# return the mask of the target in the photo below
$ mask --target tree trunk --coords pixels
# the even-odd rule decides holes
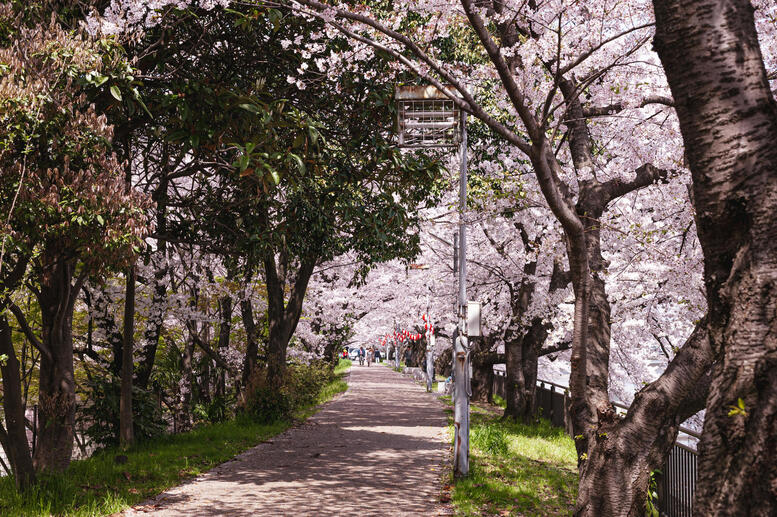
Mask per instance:
[[[74,441],[75,395],[74,362],[72,331],[73,306],[81,283],[72,284],[75,264],[59,255],[45,252],[40,260],[43,266],[38,295],[42,322],[42,342],[51,355],[42,354],[39,375],[39,418],[37,432],[38,441],[34,457],[34,465],[38,471],[63,471],[69,464],[72,456]]]
[[[267,347],[267,366],[268,370],[267,377],[269,386],[278,387],[282,385],[285,376],[286,360],[286,349],[290,338],[283,327],[282,322],[274,322],[272,319],[269,321],[270,327],[269,337]]]
[[[233,309],[233,299],[229,296],[224,296],[219,300],[220,318],[218,345],[218,349],[228,349],[230,345],[231,324]],[[226,392],[226,371],[220,368],[216,393],[217,397],[225,398]]]
[[[181,416],[179,419],[179,432],[184,432],[189,430],[193,427],[192,410],[192,392],[195,382],[193,370],[193,358],[195,345],[193,336],[191,336],[184,345],[181,363],[182,375],[180,388],[181,396]]]
[[[134,442],[132,400],[133,375],[134,365],[133,359],[134,337],[135,302],[135,267],[131,266],[128,270],[126,276],[126,289],[124,315],[120,398],[120,443],[122,447],[130,447]]]
[[[489,341],[483,338],[472,338],[470,342],[471,351],[470,352],[472,370],[471,385],[471,394],[470,399],[474,401],[491,401],[493,393],[493,384],[494,378],[493,367],[503,356],[493,353],[488,350],[491,345]]]
[[[116,320],[112,312],[112,307],[113,302],[105,291],[101,286],[97,286],[94,290],[93,302],[95,315],[94,321],[103,332],[107,344],[111,351],[111,361],[108,366],[111,373],[117,377],[120,377],[122,369],[122,359],[123,337]]]
[[[9,460],[14,477],[17,490],[22,491],[31,485],[35,483],[36,478],[26,432],[25,423],[24,407],[22,401],[22,387],[20,375],[20,365],[13,346],[12,331],[5,315],[0,315],[0,355],[5,354],[7,358],[4,364],[0,362],[0,370],[2,374],[3,398],[3,408],[7,430],[0,425],[0,432],[3,436],[3,447]]]
[[[285,283],[283,274],[279,274],[274,256],[267,256],[264,261],[268,298],[268,319],[269,335],[267,347],[267,379],[268,385],[277,387],[281,386],[284,380],[286,364],[286,352],[288,344],[295,330],[301,314],[305,293],[316,262],[313,257],[300,264],[288,301],[285,300]]]
[[[256,326],[254,320],[252,302],[248,297],[240,301],[241,315],[246,335],[246,352],[243,365],[242,376],[242,386],[247,386],[251,374],[256,366],[258,353],[258,339]]]
[[[660,378],[638,392],[626,416],[621,419],[612,411],[600,415],[594,441],[580,472],[578,503],[575,516],[617,516],[640,517],[645,515],[645,505],[650,473],[661,467],[677,436],[680,424],[685,420],[703,408],[709,386],[709,373],[712,362],[712,351],[708,338],[706,318],[697,327]]]
[[[159,184],[152,197],[156,204],[156,222],[157,244],[155,254],[160,257],[161,263],[154,273],[154,287],[148,319],[143,334],[143,346],[139,363],[136,372],[136,385],[143,389],[147,389],[163,327],[167,301],[167,286],[164,280],[168,273],[169,268],[167,254],[167,245],[166,236],[167,228],[168,178],[166,145],[165,147],[164,157],[164,168],[161,175]]]
[[[535,419],[538,358],[550,330],[549,325],[543,322],[541,318],[534,318],[527,329],[521,323],[522,316],[528,309],[536,290],[536,284],[532,282],[523,282],[518,291],[517,299],[512,302],[512,320],[505,334],[505,361],[506,365],[505,394],[506,406],[503,418],[528,423]],[[556,262],[553,269],[548,294],[568,286],[568,280],[560,263]],[[536,260],[524,264],[524,274],[528,278],[536,272]],[[528,236],[522,229],[521,233],[525,247],[530,248]]]
[[[699,515],[777,515],[777,462],[774,453],[777,436],[777,226],[777,107],[769,86],[753,18],[753,8],[747,0],[654,0],[657,27],[654,45],[663,64],[672,91],[693,179],[693,197],[700,243],[705,257],[705,281],[710,323],[710,339],[716,360],[699,451],[699,465],[694,512]]]

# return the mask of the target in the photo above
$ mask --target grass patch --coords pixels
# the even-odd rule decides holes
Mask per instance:
[[[168,436],[135,446],[127,451],[108,449],[84,460],[74,461],[64,473],[55,475],[40,475],[38,484],[23,494],[17,493],[10,477],[0,478],[0,515],[5,517],[28,516],[85,516],[108,515],[120,511],[160,493],[206,471],[265,440],[286,430],[292,422],[280,421],[268,424],[258,424],[245,417],[232,421],[202,426],[190,432]],[[327,401],[348,387],[342,375],[350,365],[350,361],[341,360],[335,371],[337,377],[319,392],[316,404],[301,409],[295,413],[295,418],[306,418],[315,413],[317,405]],[[116,464],[115,458],[117,454],[127,456],[126,464]]]
[[[572,514],[577,493],[577,474],[576,455],[573,441],[561,429],[553,427],[544,419],[533,425],[527,425],[500,421],[501,412],[477,405],[472,405],[470,415],[470,476],[455,481],[451,497],[457,515],[468,516],[494,515],[537,516],[564,516]]]

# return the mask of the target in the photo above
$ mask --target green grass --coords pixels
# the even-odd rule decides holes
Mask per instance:
[[[158,494],[204,472],[288,428],[292,423],[284,421],[267,424],[258,424],[247,419],[238,420],[202,426],[190,432],[168,436],[133,447],[127,451],[105,450],[87,459],[73,462],[65,473],[54,475],[41,475],[38,484],[23,494],[17,493],[10,477],[0,478],[0,513],[3,517],[20,516],[88,516],[112,514]],[[317,404],[325,402],[346,389],[347,385],[341,374],[350,366],[350,361],[341,361],[335,371],[338,375],[336,379],[323,388],[318,397]],[[297,411],[294,418],[306,418],[316,412],[316,405]],[[116,454],[126,455],[127,463],[116,464]]]
[[[470,443],[470,476],[455,481],[451,497],[457,515],[465,516],[496,515],[527,516],[569,516],[573,510],[577,491],[577,478],[576,455],[573,441],[561,429],[552,427],[545,419],[534,425],[526,425],[500,421],[501,413],[495,408],[472,405],[470,417],[471,422]]]

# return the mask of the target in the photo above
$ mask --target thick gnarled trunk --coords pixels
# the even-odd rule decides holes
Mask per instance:
[[[650,473],[660,467],[676,439],[680,425],[685,420],[703,408],[709,386],[709,372],[712,361],[712,351],[708,340],[707,323],[705,318],[699,324],[660,378],[637,393],[625,418],[618,417],[614,411],[599,414],[597,430],[581,468],[576,516],[616,516],[641,517],[645,515],[645,505]]]
[[[38,297],[41,313],[43,346],[50,352],[41,356],[39,388],[39,418],[37,431],[38,441],[34,456],[34,463],[37,471],[63,471],[69,464],[72,456],[74,441],[75,395],[74,358],[72,332],[72,321],[74,304],[81,282],[73,286],[74,264],[60,256],[45,253],[41,258],[42,266],[41,283]]]
[[[752,5],[746,0],[654,0],[656,25],[654,45],[662,61],[673,94],[691,172],[699,238],[705,258],[705,280],[710,322],[710,338],[716,362],[699,450],[699,468],[694,510],[697,515],[777,515],[777,461],[774,454],[777,438],[777,248],[777,104],[770,90],[754,24]]]
[[[286,352],[288,344],[295,330],[302,312],[303,303],[308,284],[313,272],[316,260],[309,259],[299,265],[294,281],[290,289],[291,293],[287,301],[285,296],[286,274],[286,265],[283,255],[280,262],[280,272],[274,256],[267,255],[264,260],[268,299],[268,340],[266,353],[267,359],[267,385],[278,387],[283,383],[286,369]]]

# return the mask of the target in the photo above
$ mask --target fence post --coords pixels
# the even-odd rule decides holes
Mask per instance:
[[[549,416],[551,424],[552,426],[554,423],[554,405],[553,401],[555,392],[555,385],[551,385],[550,390],[550,401],[549,405],[550,407],[549,411],[550,415]]]

